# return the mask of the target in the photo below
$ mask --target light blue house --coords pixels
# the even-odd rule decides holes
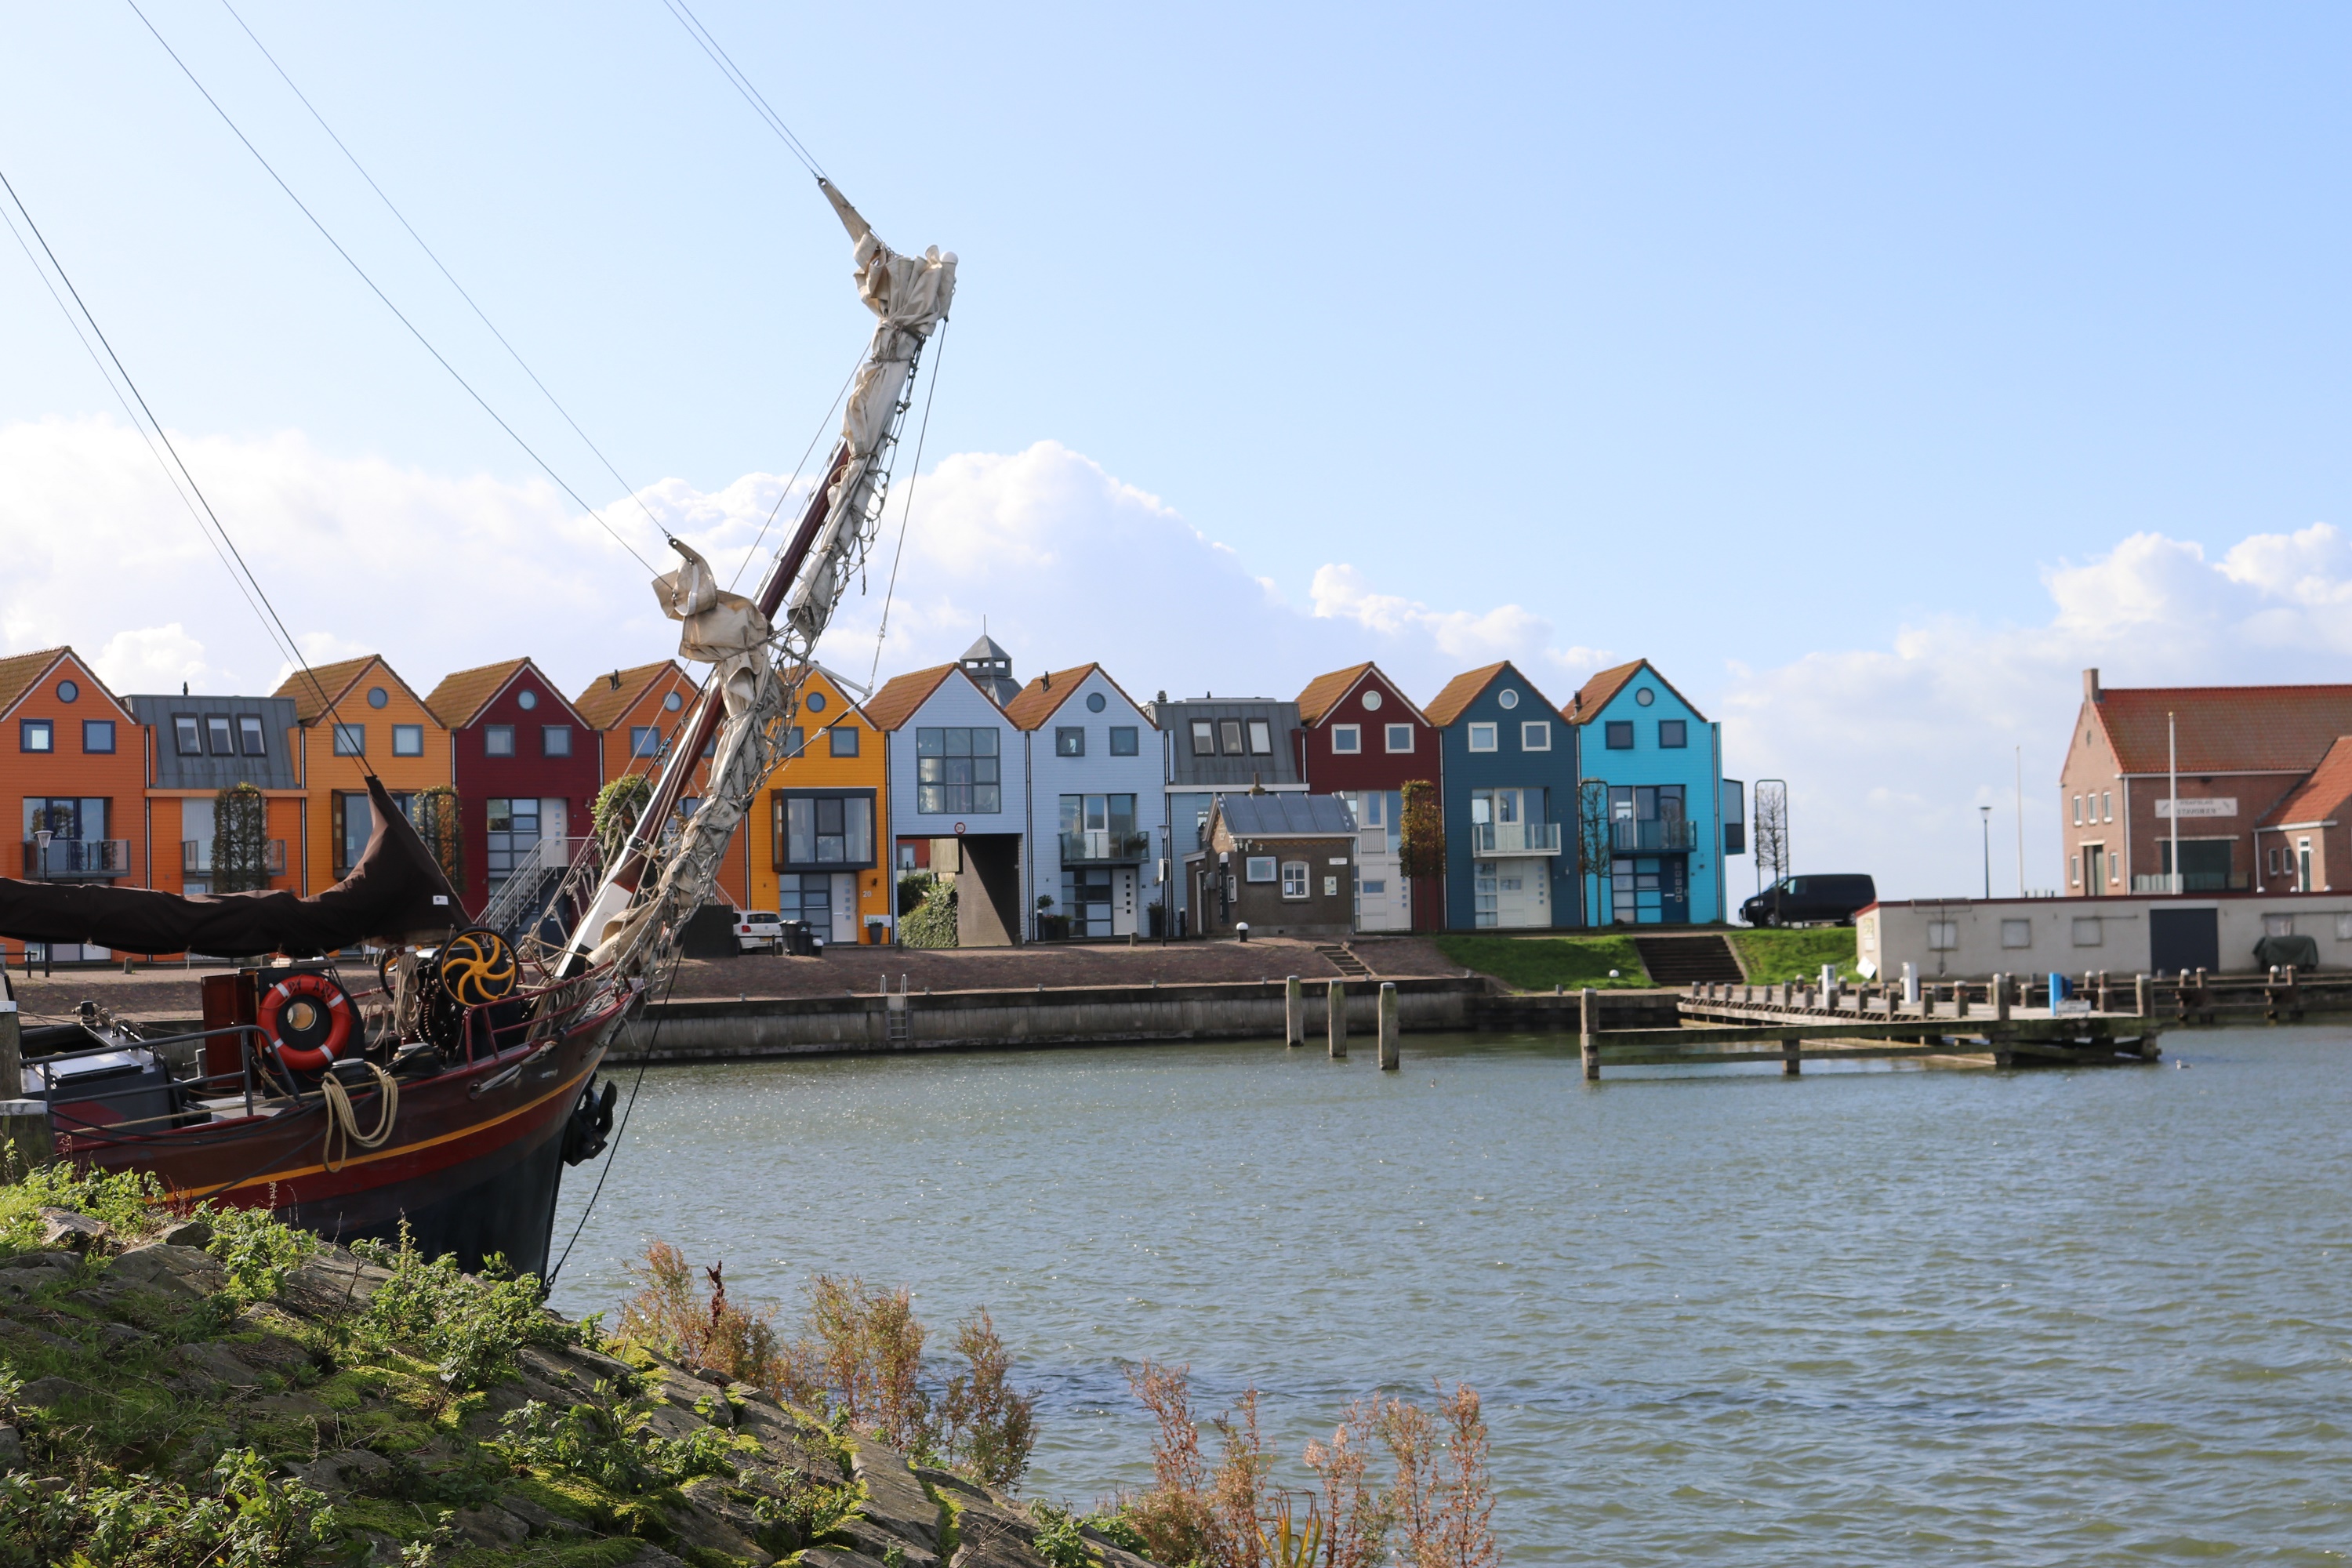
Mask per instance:
[[[1154,927],[1150,907],[1166,900],[1159,868],[1169,856],[1160,736],[1152,721],[1097,663],[1040,675],[1004,704],[1004,713],[1023,732],[1029,849],[1024,912],[1031,936],[1084,940],[1150,933]]]
[[[1643,659],[1597,673],[1579,690],[1567,713],[1580,731],[1579,752],[1583,788],[1605,787],[1611,845],[1610,876],[1587,875],[1584,894],[1595,923],[1671,924],[1721,922],[1728,916],[1725,854],[1744,851],[1744,842],[1726,832],[1720,731]]]
[[[1427,719],[1438,731],[1442,760],[1441,784],[1446,851],[1445,923],[1449,929],[1565,929],[1580,924],[1573,825],[1578,786],[1576,736],[1557,708],[1507,660],[1455,677],[1426,707]]]

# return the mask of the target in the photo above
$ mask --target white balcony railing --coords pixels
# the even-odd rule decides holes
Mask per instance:
[[[1519,823],[1473,824],[1473,855],[1478,858],[1495,858],[1555,855],[1561,853],[1561,826],[1558,823]]]

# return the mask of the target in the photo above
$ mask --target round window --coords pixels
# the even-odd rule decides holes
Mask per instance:
[[[1382,695],[1378,689],[1368,689],[1362,696],[1362,707],[1368,711],[1377,711],[1382,704]]]
[[[1651,689],[1638,689],[1634,697],[1638,705],[1645,707],[1652,705],[1655,700],[1655,692]]]
[[[683,704],[681,694],[674,690],[665,696],[663,702],[664,709],[672,712],[679,711]]]
[[[1107,700],[1102,692],[1088,694],[1086,703],[1087,709],[1091,712],[1099,713],[1105,710]]]
[[[519,707],[527,711],[536,708],[538,701],[537,694],[533,691],[526,689],[519,693],[517,700]]]
[[[1497,700],[1499,706],[1507,710],[1517,708],[1519,701],[1519,695],[1515,689],[1506,689],[1498,693]]]
[[[77,700],[79,696],[79,684],[70,679],[59,681],[57,689],[57,696],[59,700],[66,703],[71,703]]]
[[[373,687],[368,690],[366,700],[370,707],[381,710],[387,706],[389,699],[387,690],[381,687]]]
[[[811,712],[822,712],[826,705],[826,698],[823,692],[812,692],[807,697],[805,705]]]

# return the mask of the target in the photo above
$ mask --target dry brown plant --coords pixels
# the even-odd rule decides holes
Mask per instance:
[[[1272,1464],[1265,1447],[1259,1421],[1260,1393],[1251,1385],[1233,1408],[1213,1422],[1223,1439],[1222,1456],[1210,1487],[1209,1504],[1213,1521],[1212,1562],[1219,1568],[1267,1568],[1268,1559],[1263,1530],[1274,1520],[1266,1489]]]
[[[959,1323],[953,1346],[967,1366],[950,1377],[940,1405],[943,1443],[950,1455],[986,1482],[1008,1489],[1014,1488],[1027,1468],[1035,1436],[1033,1397],[1021,1393],[1009,1382],[1011,1361],[985,1308]]]
[[[707,1297],[693,1278],[693,1269],[682,1251],[667,1242],[650,1241],[642,1258],[626,1268],[639,1289],[623,1306],[619,1331],[690,1367],[751,1384],[772,1397],[785,1397],[791,1352],[776,1333],[772,1306],[747,1313],[726,1299],[722,1262],[705,1270],[710,1287]]]
[[[1457,1384],[1451,1396],[1439,1386],[1438,1418],[1444,1429],[1445,1475],[1437,1524],[1437,1562],[1448,1568],[1490,1568],[1500,1560],[1491,1521],[1495,1500],[1487,1463],[1489,1439],[1479,1394],[1466,1384]]]
[[[1208,1471],[1201,1453],[1199,1430],[1189,1399],[1189,1365],[1162,1366],[1147,1360],[1127,1373],[1130,1389],[1154,1417],[1158,1426],[1153,1440],[1153,1489],[1126,1505],[1126,1517],[1143,1535],[1156,1562],[1188,1564],[1206,1558],[1213,1545],[1214,1522],[1208,1499]]]
[[[1390,1510],[1402,1537],[1400,1561],[1409,1568],[1435,1568],[1441,1563],[1439,1514],[1442,1505],[1436,1425],[1428,1412],[1403,1399],[1390,1399],[1381,1405],[1377,1422],[1379,1435],[1394,1461],[1394,1474],[1387,1492]]]
[[[1306,1467],[1317,1476],[1322,1489],[1322,1515],[1328,1525],[1320,1545],[1323,1568],[1381,1568],[1392,1522],[1384,1493],[1366,1481],[1368,1454],[1378,1440],[1378,1405],[1372,1401],[1356,1401],[1348,1405],[1328,1444],[1310,1439],[1302,1457]]]

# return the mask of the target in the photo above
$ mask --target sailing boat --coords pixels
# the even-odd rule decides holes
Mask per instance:
[[[496,1254],[520,1271],[544,1274],[562,1168],[601,1153],[611,1128],[614,1088],[593,1078],[613,1040],[677,961],[681,930],[714,889],[720,856],[783,751],[815,646],[877,533],[919,358],[952,301],[958,258],[935,247],[915,257],[891,251],[828,180],[817,182],[853,239],[857,292],[877,319],[824,478],[752,597],[723,591],[707,560],[674,539],[682,563],[653,583],[666,614],[681,623],[680,655],[712,668],[626,836],[608,847],[591,840],[518,941],[470,921],[456,890],[379,781],[370,780],[374,832],[351,876],[312,899],[278,891],[189,898],[152,890],[0,879],[0,936],[139,952],[269,953],[278,960],[205,978],[206,1027],[192,1036],[146,1040],[85,1007],[97,1045],[26,1062],[26,1094],[45,1101],[58,1156],[91,1169],[149,1171],[178,1197],[257,1208],[335,1238],[391,1237],[404,1225],[428,1257],[452,1252],[469,1269]],[[702,801],[681,816],[688,782],[706,752],[713,758]],[[347,956],[360,943],[381,951],[368,973]]]

